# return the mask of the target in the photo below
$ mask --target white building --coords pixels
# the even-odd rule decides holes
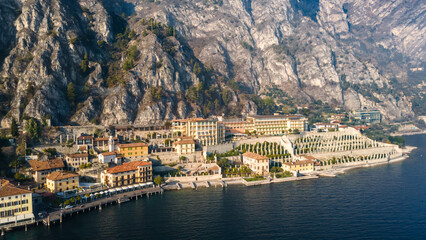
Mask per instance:
[[[269,173],[269,158],[255,153],[249,152],[247,152],[243,154],[243,164],[251,169],[255,174],[266,175]]]
[[[119,164],[122,162],[118,159],[120,159],[120,157],[119,155],[118,157],[116,152],[101,152],[103,153],[99,153],[98,156],[99,163],[105,164],[106,163],[112,163]]]

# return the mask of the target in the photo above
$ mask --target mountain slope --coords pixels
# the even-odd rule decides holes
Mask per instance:
[[[231,115],[267,113],[275,109],[261,99],[273,89],[281,89],[286,99],[291,99],[290,104],[304,105],[320,100],[333,106],[351,109],[366,108],[378,108],[387,120],[411,117],[413,113],[409,98],[395,87],[393,77],[404,76],[409,66],[423,63],[425,50],[425,4],[419,0],[417,4],[392,1],[342,0],[325,1],[313,0],[263,0],[257,1],[245,0],[167,1],[155,2],[132,0],[83,0],[77,1],[55,0],[14,1],[0,2],[0,16],[5,24],[0,27],[0,39],[1,87],[0,92],[2,127],[8,126],[12,118],[21,119],[27,116],[39,119],[51,118],[54,124],[88,124],[92,123],[111,124],[143,124],[158,123],[168,119],[224,113]],[[70,83],[75,86],[75,97],[69,94]],[[275,98],[275,104],[282,104],[282,99]]]

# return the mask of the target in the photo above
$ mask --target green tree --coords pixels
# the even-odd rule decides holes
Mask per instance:
[[[56,148],[45,148],[47,149],[43,149],[43,152],[47,154],[49,158],[51,158],[57,155],[57,152]]]
[[[134,67],[133,60],[133,59],[128,58],[124,61],[123,68],[123,69],[127,71],[133,68]]]
[[[15,118],[12,118],[12,121],[10,130],[11,134],[13,137],[17,137],[19,135],[17,122],[16,122]]]
[[[30,119],[29,119],[27,124],[25,128],[26,132],[29,134],[30,138],[34,141],[38,141],[38,140],[40,136],[40,129],[38,124],[36,120],[32,118]]]
[[[71,82],[70,82],[67,87],[67,98],[71,105],[71,106],[75,106],[76,95],[75,88],[74,84]]]
[[[88,65],[89,61],[88,62],[88,57],[87,53],[85,53],[84,57],[85,58],[81,61],[80,66],[82,73],[87,73],[88,69]]]
[[[70,201],[69,200],[65,200],[64,203],[65,206],[70,205]]]
[[[131,30],[128,36],[129,39],[134,39],[136,36],[136,34],[134,30]]]
[[[75,198],[77,202],[80,202],[81,201],[81,197],[80,196],[76,196],[76,198]]]
[[[164,178],[160,176],[156,176],[154,180],[154,183],[159,186],[163,183],[164,183]]]
[[[15,172],[16,174],[19,167],[20,168],[24,166],[24,160],[20,157],[14,159],[9,163],[9,167],[13,167]]]

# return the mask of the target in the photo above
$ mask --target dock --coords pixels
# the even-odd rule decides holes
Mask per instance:
[[[161,194],[163,193],[163,189],[159,187],[155,187],[141,190],[139,189],[133,191],[125,192],[102,198],[89,202],[84,203],[76,206],[70,209],[62,209],[49,213],[42,221],[44,225],[49,226],[56,223],[62,223],[63,219],[72,215],[79,214],[90,211],[97,210],[101,211],[103,207],[115,204],[120,204],[126,202],[130,200],[137,200],[144,197],[144,196],[148,198],[152,195]]]

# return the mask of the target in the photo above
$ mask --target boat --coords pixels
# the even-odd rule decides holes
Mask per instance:
[[[118,199],[118,203],[121,203],[119,204],[123,203],[131,201],[130,200],[130,198],[126,197],[127,198],[122,198]]]

